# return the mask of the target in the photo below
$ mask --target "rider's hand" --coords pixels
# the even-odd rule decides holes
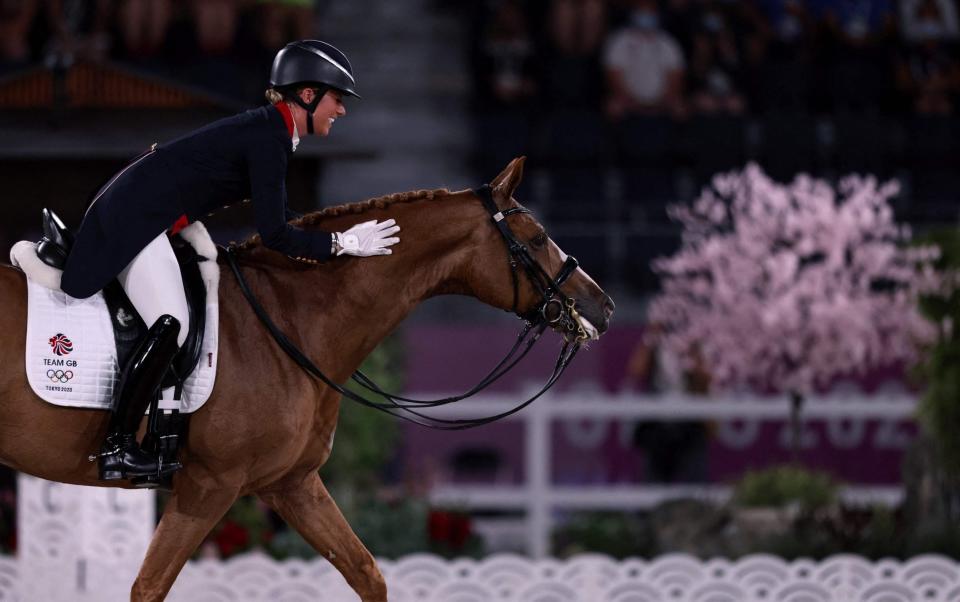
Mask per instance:
[[[338,256],[345,254],[364,257],[376,255],[390,255],[392,251],[389,247],[399,242],[399,238],[392,236],[401,230],[393,218],[379,223],[375,220],[361,223],[354,226],[342,233],[334,233],[333,236]]]

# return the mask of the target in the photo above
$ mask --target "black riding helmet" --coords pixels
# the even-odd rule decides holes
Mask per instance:
[[[334,46],[318,40],[300,40],[287,45],[277,53],[273,62],[270,79],[271,86],[279,90],[285,97],[294,101],[308,112],[308,133],[313,134],[313,113],[327,89],[332,88],[344,94],[360,98],[355,89],[355,81],[350,63],[346,56]],[[316,85],[321,91],[311,104],[304,103],[295,93],[296,88]]]

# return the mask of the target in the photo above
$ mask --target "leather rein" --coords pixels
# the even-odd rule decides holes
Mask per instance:
[[[432,400],[421,400],[388,393],[358,369],[351,377],[353,381],[383,401],[371,400],[332,381],[276,326],[254,295],[240,269],[234,246],[226,247],[224,254],[243,294],[258,317],[284,352],[307,373],[317,378],[346,398],[363,405],[420,425],[443,430],[459,430],[484,425],[514,414],[529,405],[553,386],[569,365],[588,336],[575,309],[575,301],[561,291],[560,287],[578,267],[577,259],[568,256],[555,278],[550,276],[515,236],[505,220],[511,215],[531,212],[520,206],[501,211],[497,209],[490,186],[485,185],[473,191],[484,204],[507,247],[507,255],[513,283],[513,305],[510,311],[524,320],[525,324],[508,354],[476,385],[461,395]],[[526,356],[550,325],[564,333],[564,343],[558,355],[553,371],[540,391],[510,410],[481,418],[447,419],[432,417],[423,413],[423,409],[441,406],[471,397],[489,386],[509,371]],[[541,303],[527,314],[518,314],[519,288],[518,268],[522,268],[528,279],[541,298]]]

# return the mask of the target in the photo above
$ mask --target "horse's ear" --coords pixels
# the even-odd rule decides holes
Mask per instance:
[[[518,185],[522,177],[525,160],[525,156],[514,158],[493,181],[491,185],[496,196],[505,199],[510,199]]]

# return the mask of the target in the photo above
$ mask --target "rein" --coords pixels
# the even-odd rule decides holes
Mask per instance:
[[[351,377],[357,384],[385,401],[374,401],[336,384],[296,347],[276,325],[256,298],[242,273],[233,246],[223,250],[227,262],[235,276],[241,291],[258,317],[284,352],[307,373],[317,378],[345,397],[360,404],[420,425],[443,430],[458,430],[480,426],[509,416],[525,408],[552,387],[569,365],[579,350],[582,341],[588,338],[575,309],[575,301],[560,290],[560,286],[579,267],[576,258],[568,257],[555,279],[549,276],[521,242],[516,239],[505,220],[510,215],[530,212],[521,206],[502,211],[497,210],[489,184],[474,191],[482,200],[507,247],[513,287],[513,312],[526,322],[509,353],[476,385],[461,395],[433,400],[418,400],[388,393],[358,369]],[[468,398],[485,389],[509,371],[528,354],[549,325],[575,336],[572,341],[565,337],[552,373],[540,391],[510,410],[482,418],[444,419],[429,416],[418,410],[441,406]],[[520,315],[517,310],[519,291],[518,267],[522,267],[532,285],[541,296],[541,304],[526,314]]]

